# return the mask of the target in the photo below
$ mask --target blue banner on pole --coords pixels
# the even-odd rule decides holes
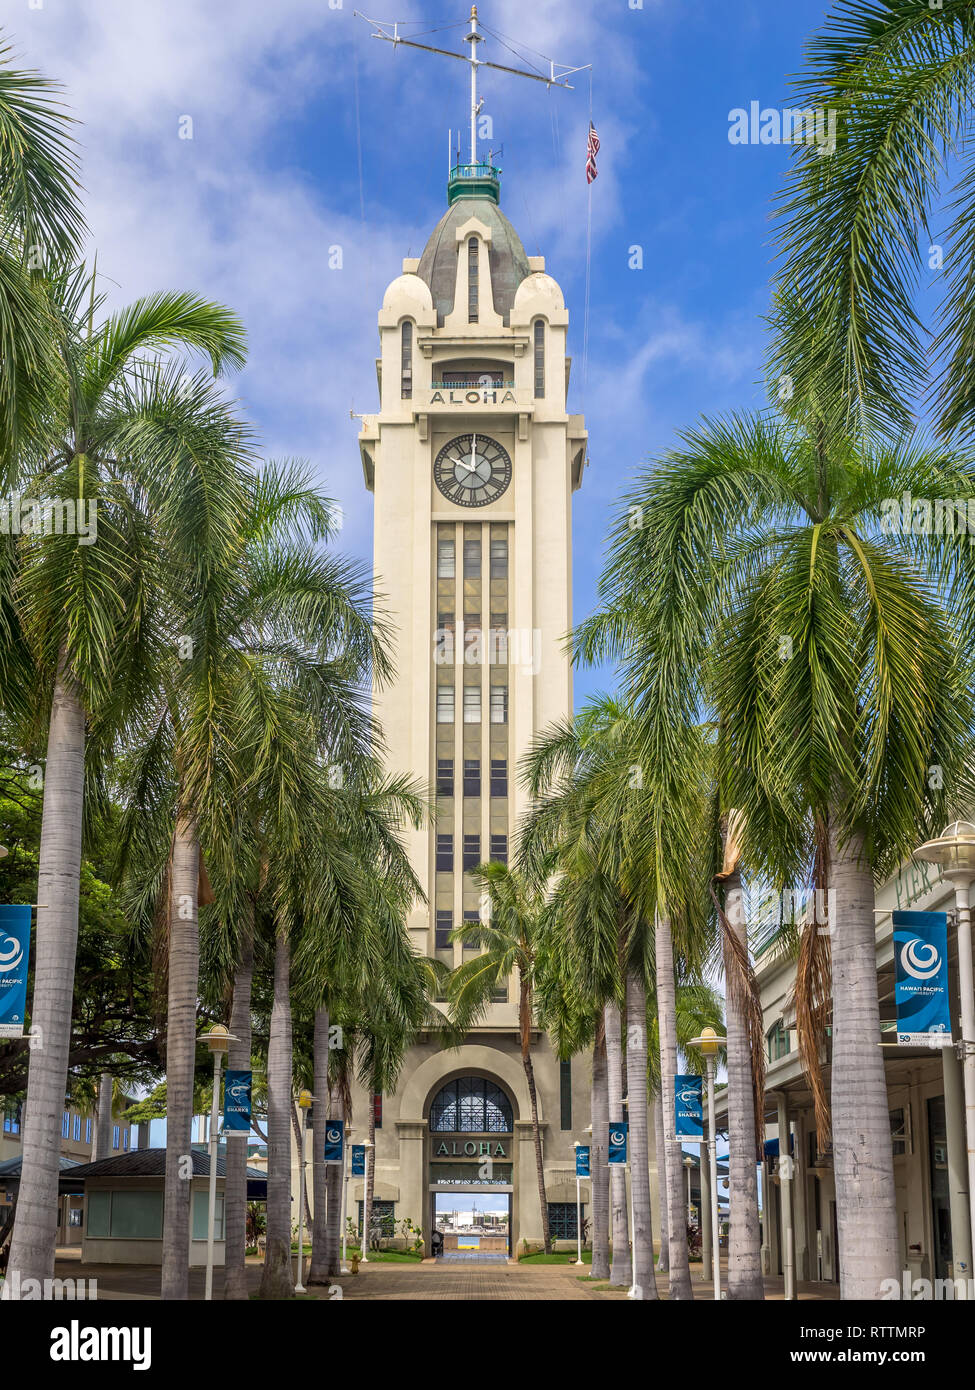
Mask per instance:
[[[351,1176],[356,1177],[366,1177],[366,1168],[365,1145],[351,1145]]]
[[[615,1124],[610,1124],[609,1132],[608,1160],[610,1164],[625,1164],[627,1160],[627,1131],[628,1127],[626,1121]]]
[[[224,1099],[224,1120],[222,1134],[227,1135],[249,1135],[251,1128],[252,1074],[250,1070],[234,1070],[228,1069],[225,1076]]]
[[[895,998],[897,1022],[897,1043],[902,1044],[940,1047],[951,1045],[951,1026],[948,991],[947,946],[947,916],[941,912],[894,911],[892,915],[895,968]]]
[[[703,1142],[704,1134],[703,1086],[703,1077],[696,1075],[680,1075],[675,1075],[675,1137],[683,1141]]]
[[[342,1163],[344,1156],[344,1119],[331,1119],[326,1122],[324,1142],[324,1163]]]
[[[580,1146],[575,1150],[576,1156],[576,1176],[580,1178],[588,1178],[591,1176],[590,1161],[590,1146]]]
[[[0,905],[0,1037],[21,1037],[24,1032],[29,961],[32,909],[30,905]]]

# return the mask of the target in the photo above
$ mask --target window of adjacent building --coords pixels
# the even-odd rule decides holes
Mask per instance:
[[[478,321],[479,305],[479,260],[478,239],[473,236],[468,239],[468,300],[469,322],[474,323]]]
[[[575,1203],[550,1203],[548,1205],[550,1237],[554,1240],[577,1240],[577,1208]],[[585,1212],[585,1205],[581,1203],[581,1211]]]
[[[903,1156],[910,1152],[909,1113],[909,1109],[900,1107],[889,1112],[889,1117],[893,1156]]]
[[[508,622],[507,610],[492,610],[490,622],[492,630],[504,632],[507,628]]]
[[[464,724],[476,724],[481,722],[481,690],[479,685],[466,685],[464,689]]]
[[[437,690],[437,724],[454,724],[454,685],[438,685]]]
[[[85,1126],[85,1143],[90,1144],[92,1139],[92,1120],[90,1117],[86,1119]]]
[[[481,791],[480,759],[465,759],[464,764],[464,771],[463,788],[465,797],[480,797]]]
[[[444,611],[438,612],[437,619],[437,631],[440,633],[454,633],[455,629],[455,617],[453,611]]]
[[[464,578],[478,578],[481,574],[481,543],[480,538],[464,540]]]
[[[208,1192],[203,1190],[193,1192],[192,1227],[192,1239],[197,1240],[206,1240],[208,1233]],[[220,1241],[224,1239],[224,1193],[217,1193],[215,1220],[215,1240]]]
[[[508,545],[506,537],[499,539],[492,539],[490,543],[490,579],[505,579],[508,575]]]
[[[451,945],[450,936],[453,928],[452,915],[449,910],[437,910],[435,922],[435,949],[440,950],[449,949]]]
[[[507,724],[507,713],[508,689],[506,685],[492,685],[490,689],[490,723],[495,724]]]
[[[62,1137],[66,1139],[69,1137],[70,1123],[70,1115],[68,1111],[64,1111],[62,1119]]]
[[[784,1027],[783,1020],[778,1020],[766,1034],[768,1062],[773,1062],[787,1055],[790,1050],[790,1040],[788,1030]]]
[[[455,579],[455,541],[451,538],[438,539],[438,579]]]
[[[504,983],[491,989],[491,1002],[496,1003],[508,1003],[508,988],[507,983]]]
[[[120,1126],[117,1125],[113,1127],[113,1149],[117,1151],[120,1147]]]
[[[130,1138],[130,1130],[128,1126],[124,1128],[122,1138],[123,1151],[128,1151]]]
[[[545,323],[540,319],[535,321],[534,330],[534,398],[544,398],[545,394]]]
[[[506,834],[492,834],[490,837],[490,861],[506,864],[508,861],[508,838]]]
[[[467,871],[476,868],[480,862],[480,834],[464,834],[463,841],[463,869]]]
[[[453,797],[454,790],[453,759],[437,759],[437,782],[436,787],[437,795],[441,797]]]
[[[513,1114],[511,1104],[506,1094],[494,1083],[480,1076],[464,1076],[446,1083],[434,1098],[431,1107],[429,1123],[431,1133],[467,1133],[480,1134],[513,1132]]]
[[[412,321],[403,321],[401,332],[401,399],[410,399],[412,394],[413,327]]]
[[[20,1132],[21,1124],[21,1108],[19,1105],[12,1110],[6,1111],[4,1115],[3,1128],[5,1133],[16,1134]]]
[[[383,1097],[382,1093],[373,1093],[373,1115],[374,1127],[381,1130],[383,1119]]]
[[[93,1191],[87,1196],[88,1237],[108,1237],[116,1239],[160,1239],[162,1235],[163,1215],[163,1192],[147,1190],[129,1191]],[[195,1239],[206,1240],[208,1192],[204,1191],[194,1192],[193,1233]],[[223,1194],[219,1193],[217,1198],[218,1218],[218,1239],[223,1239]],[[202,1221],[197,1216],[202,1204]]]
[[[82,1117],[78,1114],[73,1116],[72,1135],[73,1141],[80,1142],[81,1136]]]
[[[451,872],[453,868],[453,836],[449,834],[437,834],[436,841],[436,872]]]
[[[572,1130],[571,1076],[571,1060],[561,1060],[559,1066],[560,1090],[560,1128],[564,1131]]]
[[[490,792],[491,797],[506,797],[508,793],[507,759],[491,759]]]

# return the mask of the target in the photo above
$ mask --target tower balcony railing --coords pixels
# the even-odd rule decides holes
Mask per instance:
[[[489,163],[474,163],[462,164],[458,163],[451,170],[448,182],[448,204],[459,197],[478,196],[488,196],[499,201],[501,169]]]

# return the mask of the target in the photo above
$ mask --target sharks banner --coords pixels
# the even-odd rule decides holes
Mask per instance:
[[[620,1122],[609,1126],[609,1134],[608,1160],[610,1164],[627,1164],[627,1131],[628,1127],[626,1122]]]
[[[590,1165],[590,1146],[581,1146],[576,1149],[576,1174],[577,1178],[588,1178],[591,1176]]]
[[[699,1075],[679,1075],[675,1076],[675,1137],[686,1142],[703,1142],[703,1078]]]
[[[947,948],[947,916],[942,912],[893,911],[893,939],[895,963],[895,996],[898,1044],[939,1047],[952,1044],[948,991]]]
[[[351,1177],[364,1177],[366,1173],[365,1145],[351,1145]]]
[[[20,1037],[24,1033],[32,915],[31,905],[0,905],[0,1037]]]
[[[344,1159],[344,1119],[331,1119],[326,1122],[324,1141],[324,1163],[342,1163]]]
[[[224,1114],[223,1135],[250,1135],[251,1124],[252,1071],[228,1070],[226,1071],[224,1094]]]

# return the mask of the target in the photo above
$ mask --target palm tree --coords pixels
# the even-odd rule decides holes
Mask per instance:
[[[973,186],[967,172],[955,173],[954,159],[973,129],[972,65],[975,13],[970,0],[944,0],[931,6],[898,0],[864,6],[856,0],[837,0],[822,29],[807,41],[805,68],[794,84],[794,105],[831,113],[836,129],[835,149],[825,155],[814,145],[797,145],[793,171],[780,205],[781,291],[773,369],[800,416],[812,409],[822,418],[855,430],[901,431],[911,428],[912,405],[927,384],[933,385],[934,405],[942,431],[969,430],[975,409],[971,364],[975,335]],[[943,290],[933,343],[917,309],[918,281],[943,270]],[[947,236],[928,233],[928,219],[935,207],[947,217]],[[945,176],[957,178],[953,191],[944,189]]]
[[[888,523],[890,498],[968,496],[975,480],[968,466],[918,441],[873,447],[766,416],[702,424],[640,478],[627,501],[643,522],[634,530],[627,508],[617,522],[604,590],[609,605],[602,638],[613,634],[637,708],[670,709],[673,728],[702,706],[712,710],[721,730],[718,747],[723,798],[745,812],[746,854],[777,883],[801,882],[816,853],[815,825],[827,827],[829,879],[837,907],[829,926],[833,963],[832,1072],[833,1143],[844,1298],[877,1297],[882,1279],[895,1275],[898,1249],[888,1109],[880,1042],[873,913],[873,881],[911,851],[925,826],[941,817],[958,791],[973,703],[960,637],[972,581],[969,550],[943,537],[908,535]]]
[[[102,748],[148,696],[160,636],[159,611],[164,567],[186,559],[183,542],[203,529],[197,511],[201,492],[226,482],[225,454],[230,414],[209,383],[174,368],[164,372],[144,366],[144,353],[178,347],[202,349],[210,354],[214,370],[242,361],[242,331],[228,311],[192,296],[167,294],[145,298],[95,326],[94,281],[81,271],[58,282],[56,339],[65,384],[47,403],[59,435],[57,445],[30,459],[29,478],[47,496],[97,508],[98,545],[82,545],[72,533],[24,534],[18,544],[21,558],[14,601],[31,659],[35,706],[49,712],[38,890],[37,953],[31,1025],[45,1044],[31,1051],[24,1131],[24,1171],[10,1263],[24,1278],[52,1276],[56,1219],[58,1133],[56,1123],[65,1092],[77,930],[86,748],[90,729],[95,749]],[[177,864],[173,886],[184,895],[197,868],[190,855]],[[210,504],[226,522],[229,490]],[[232,433],[235,449],[241,432],[234,421]]]
[[[522,874],[500,862],[480,864],[469,876],[486,897],[485,907],[489,907],[490,918],[482,911],[480,923],[464,923],[455,930],[452,937],[470,946],[481,945],[483,951],[462,963],[448,979],[448,997],[451,1021],[457,1029],[466,1032],[480,1019],[493,998],[512,976],[517,979],[520,1050],[529,1098],[544,1252],[552,1251],[531,1037],[536,1021],[536,991],[539,974],[545,969],[544,898]]]

